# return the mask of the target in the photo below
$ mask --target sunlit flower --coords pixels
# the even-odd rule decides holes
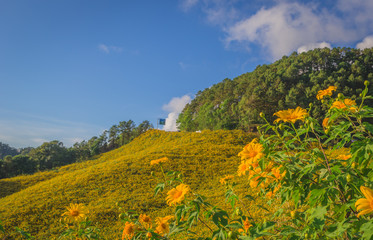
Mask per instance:
[[[340,154],[342,155],[338,155],[337,158],[338,159],[343,160],[347,160],[351,158],[352,157],[351,154],[346,154],[348,155]]]
[[[170,160],[166,157],[161,158],[156,160],[152,160],[150,163],[150,165],[154,165],[165,162],[169,161]]]
[[[224,177],[219,180],[219,181],[221,184],[225,184],[228,182],[226,181],[234,178],[234,176],[232,175],[228,175]]]
[[[291,109],[279,111],[273,114],[279,118],[274,121],[275,123],[281,121],[294,123],[298,120],[299,120],[303,121],[306,116],[308,115],[306,110],[301,108],[302,107],[298,107],[295,109]]]
[[[345,99],[342,101],[338,100],[333,103],[330,109],[335,108],[343,110],[347,110],[347,109],[351,111],[352,112],[356,112],[357,110],[356,106],[356,102],[353,100],[349,99]]]
[[[323,99],[326,96],[331,96],[333,91],[335,91],[337,88],[334,86],[329,86],[327,89],[318,91],[318,93],[316,97],[319,100]]]
[[[271,172],[272,172],[272,173],[277,180],[280,180],[285,176],[286,172],[285,170],[282,174],[280,171],[280,167],[276,168],[273,168]]]
[[[167,192],[167,196],[168,195],[166,199],[167,200],[167,204],[170,205],[170,206],[175,204],[175,205],[183,201],[185,197],[185,196],[190,190],[189,186],[185,184],[181,184]]]
[[[246,145],[243,149],[238,155],[239,156],[240,156],[242,160],[244,160],[248,161],[252,163],[257,161],[259,159],[265,154],[261,153],[263,152],[263,148],[262,144],[258,143],[257,144],[257,139],[253,139],[250,143]]]
[[[169,226],[168,221],[174,217],[172,216],[168,216],[161,218],[162,217],[158,217],[156,220],[157,226],[155,232],[160,235],[164,235],[168,233],[169,231]]]
[[[247,218],[245,219],[247,220],[243,221],[243,226],[246,232],[252,225]]]
[[[243,163],[242,161],[238,168],[237,174],[239,175],[237,176],[241,176],[246,174],[246,171],[249,171],[249,166],[250,165],[246,164],[247,163],[243,161]]]
[[[151,228],[152,222],[151,223],[151,218],[145,214],[141,214],[139,217],[139,222],[147,229]]]
[[[324,128],[328,128],[329,124],[329,118],[325,118],[322,123],[322,125]]]
[[[130,222],[126,222],[125,225],[122,235],[122,240],[124,240],[124,239],[128,240],[132,239],[135,233],[136,229],[136,225],[134,223]]]
[[[65,221],[69,222],[74,221],[78,221],[85,218],[85,217],[88,212],[88,211],[84,205],[82,204],[75,204],[71,203],[69,208],[68,206],[67,208],[66,206],[67,210],[66,212],[62,214],[62,216],[66,216],[65,219]]]
[[[362,198],[357,200],[355,204],[357,211],[363,210],[356,216],[360,217],[359,216],[371,213],[373,212],[373,190],[363,186],[361,186],[360,189],[363,194],[366,198]]]

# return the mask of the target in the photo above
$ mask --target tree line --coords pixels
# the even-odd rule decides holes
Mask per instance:
[[[51,169],[76,162],[86,160],[94,156],[114,149],[124,145],[130,142],[135,138],[148,130],[153,128],[153,126],[149,121],[145,120],[137,126],[132,120],[118,122],[120,124],[114,125],[108,130],[105,130],[99,137],[95,136],[87,141],[77,142],[73,146],[68,148],[64,146],[62,142],[56,140],[44,143],[40,146],[35,148],[30,147],[26,148],[18,149],[13,148],[6,144],[0,142],[0,179],[16,176],[22,174],[31,174],[40,171]]]
[[[338,87],[338,92],[357,100],[364,87],[364,80],[369,81],[371,87],[373,82],[373,48],[363,50],[348,48],[326,48],[322,49],[316,49],[300,54],[294,53],[268,65],[258,65],[254,71],[244,74],[233,79],[226,79],[204,90],[197,93],[195,98],[184,108],[177,121],[180,130],[193,131],[208,129],[212,130],[221,129],[235,129],[250,130],[250,126],[263,123],[263,119],[259,116],[260,112],[264,112],[270,122],[274,120],[273,114],[277,111],[300,106],[306,109],[314,100],[318,91],[332,85]],[[312,115],[321,121],[321,118],[327,110],[320,102],[316,102],[312,109]],[[368,106],[372,106],[372,102],[367,102]]]

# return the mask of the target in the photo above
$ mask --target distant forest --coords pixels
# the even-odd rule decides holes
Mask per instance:
[[[128,143],[141,134],[154,127],[147,119],[137,126],[135,124],[132,120],[128,121],[122,121],[117,125],[113,125],[109,130],[105,130],[99,137],[95,136],[88,140],[76,143],[71,148],[66,148],[63,143],[57,140],[43,143],[42,145],[36,148],[28,147],[29,148],[16,149],[4,143],[0,143],[0,179],[15,176],[22,174],[31,174],[35,172],[51,169],[76,162],[85,160],[102,153],[112,150]]]
[[[277,111],[297,107],[308,108],[310,102],[314,103],[311,114],[320,120],[326,110],[319,101],[315,101],[317,92],[332,85],[337,87],[337,92],[350,97],[355,100],[359,100],[359,95],[364,88],[364,81],[368,80],[373,85],[373,48],[363,50],[346,48],[322,49],[316,49],[300,54],[294,53],[289,56],[285,56],[272,64],[259,66],[252,72],[244,74],[232,80],[227,79],[204,90],[198,92],[195,98],[184,108],[177,121],[180,130],[193,131],[208,129],[212,130],[223,129],[235,129],[250,130],[251,126],[264,122],[259,116],[260,112],[265,113],[267,120],[273,120],[273,114]],[[371,106],[373,102],[367,102]]]

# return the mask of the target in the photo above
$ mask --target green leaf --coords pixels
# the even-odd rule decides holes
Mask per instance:
[[[361,226],[360,231],[364,232],[363,233],[362,238],[365,239],[370,240],[372,238],[373,234],[373,221],[372,221],[365,223]]]
[[[228,216],[227,212],[223,211],[219,211],[217,212],[213,215],[212,219],[216,226],[217,225],[218,227],[222,226],[226,226],[228,224],[228,220],[229,216]]]
[[[363,126],[371,133],[373,133],[373,125],[367,122],[363,122]]]

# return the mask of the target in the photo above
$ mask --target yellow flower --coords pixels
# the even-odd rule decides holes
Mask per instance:
[[[84,205],[82,204],[75,204],[71,203],[69,208],[68,206],[67,208],[66,206],[67,210],[66,212],[62,214],[62,216],[66,216],[64,220],[68,222],[73,221],[77,221],[85,218],[85,217],[88,212],[88,211]]]
[[[156,220],[157,226],[155,232],[160,235],[164,235],[168,233],[169,231],[169,226],[168,221],[174,217],[172,216],[167,216],[162,218],[158,217]]]
[[[285,176],[286,172],[285,170],[281,175],[280,168],[279,166],[278,168],[274,168],[272,169],[272,173],[277,180],[280,180]]]
[[[252,225],[247,218],[245,219],[247,220],[243,221],[243,225],[246,232]]]
[[[226,184],[226,181],[234,178],[234,176],[232,175],[226,175],[226,176],[220,179],[219,182],[222,184]]]
[[[319,100],[323,99],[324,96],[331,96],[333,91],[335,91],[337,88],[334,86],[329,86],[328,88],[324,90],[320,90],[317,95],[316,98]]]
[[[274,121],[275,123],[281,121],[294,123],[298,120],[299,120],[303,121],[306,116],[308,115],[306,110],[301,108],[302,107],[298,107],[295,109],[290,109],[276,112],[276,113],[273,114],[278,117],[280,117]]]
[[[152,160],[150,163],[150,165],[154,165],[165,162],[169,161],[170,160],[166,157],[161,158],[156,160]]]
[[[250,143],[246,145],[243,149],[238,155],[239,157],[240,155],[242,160],[246,160],[252,163],[256,161],[261,158],[264,154],[261,152],[263,152],[263,148],[262,144],[258,143],[257,144],[257,139],[253,139]]]
[[[238,176],[241,176],[246,174],[246,170],[247,171],[249,170],[249,166],[250,165],[246,164],[247,163],[243,161],[243,163],[242,161],[240,165],[239,165],[237,173],[238,173]]]
[[[351,158],[352,157],[351,154],[344,155],[342,154],[340,155],[339,156],[338,154],[337,159],[343,160],[347,160]]]
[[[363,210],[356,216],[360,217],[359,216],[371,213],[372,211],[373,213],[373,191],[367,187],[361,186],[360,189],[366,198],[362,198],[357,200],[355,204],[356,208],[358,211]]]
[[[357,110],[356,106],[356,102],[354,100],[348,99],[344,99],[344,101],[337,100],[332,104],[331,109],[334,108],[340,109],[343,110],[347,110],[347,109],[351,111],[352,112],[356,112]]]
[[[122,235],[122,240],[124,240],[124,239],[128,240],[132,239],[135,233],[136,229],[136,225],[134,223],[130,222],[126,222],[125,225]]]
[[[139,218],[139,222],[147,229],[151,228],[152,225],[151,218],[145,214],[140,214]]]
[[[324,128],[328,128],[329,122],[329,118],[325,118],[322,123],[322,125]]]
[[[190,190],[189,186],[185,184],[181,184],[167,192],[167,196],[168,195],[166,199],[167,200],[167,204],[170,205],[170,206],[175,204],[175,205],[183,201],[185,197],[185,193],[186,195]]]

